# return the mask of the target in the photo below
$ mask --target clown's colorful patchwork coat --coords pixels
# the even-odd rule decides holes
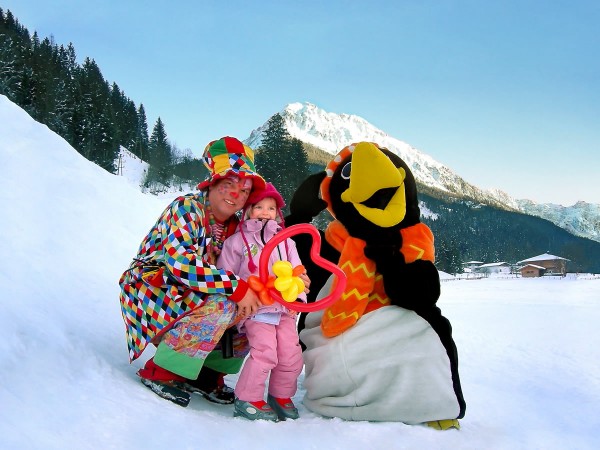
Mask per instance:
[[[238,287],[239,278],[229,271],[218,269],[207,260],[207,249],[210,243],[210,232],[205,232],[209,227],[206,209],[206,190],[176,198],[164,211],[142,242],[134,259],[119,281],[121,287],[120,300],[122,315],[125,322],[130,362],[139,357],[149,342],[157,338],[182,317],[201,304],[207,295],[216,294],[231,296]],[[234,230],[238,218],[230,221],[228,234]]]

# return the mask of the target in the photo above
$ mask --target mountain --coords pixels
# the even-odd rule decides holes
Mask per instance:
[[[398,155],[409,165],[418,183],[423,186],[459,198],[469,198],[497,206],[505,206],[503,202],[499,201],[494,193],[484,191],[465,181],[447,167],[403,141],[390,136],[372,125],[364,119],[354,115],[330,113],[310,103],[293,103],[288,105],[280,113],[291,136],[321,149],[333,156],[345,146],[351,143],[361,141],[370,141],[375,142],[387,148]],[[262,141],[262,134],[266,128],[266,124],[252,131],[250,136],[245,142],[253,148],[259,148]]]
[[[519,210],[525,213],[543,218],[576,235],[584,237],[600,242],[600,205],[579,201],[575,205],[567,207],[555,204],[538,204],[529,200],[516,200]]]
[[[514,199],[504,192],[497,189],[487,190],[481,189],[465,180],[450,169],[407,143],[388,135],[359,116],[327,112],[311,103],[290,103],[280,112],[290,135],[333,156],[348,144],[365,140],[375,142],[387,148],[398,155],[409,165],[418,184],[420,192],[439,198],[450,198],[478,203],[509,211],[518,212],[542,218],[551,222],[575,235],[600,242],[600,205],[579,202],[573,206],[567,207],[551,204],[538,204],[529,200]],[[256,149],[260,147],[263,133],[266,128],[266,123],[252,131],[245,143]]]

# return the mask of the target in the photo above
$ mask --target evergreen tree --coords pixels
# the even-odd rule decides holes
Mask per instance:
[[[29,110],[31,105],[30,89],[31,70],[28,66],[30,59],[30,55],[31,39],[28,31],[20,25],[9,10],[3,14],[0,23],[0,90],[7,95],[10,100],[16,103],[26,110]]]
[[[37,120],[44,123],[48,121],[50,111],[53,107],[54,96],[53,95],[53,72],[50,66],[52,59],[52,50],[50,42],[47,38],[40,42],[37,32],[33,32],[28,65],[31,69],[30,90],[28,95],[31,100],[31,106],[28,112]]]
[[[64,70],[64,74],[67,78],[71,79],[77,67],[76,57],[76,53],[73,44],[69,43],[66,49],[62,46],[61,46],[59,51],[61,66]]]
[[[54,106],[51,110],[47,122],[48,127],[67,140],[72,146],[76,148],[74,136],[74,113],[76,102],[75,97],[76,87],[74,79],[77,68],[75,53],[73,46],[69,44],[68,49],[61,45],[59,48],[55,48],[53,55],[55,74],[53,78],[54,86],[52,90],[54,99]]]
[[[288,156],[287,158],[289,163],[287,171],[291,189],[290,195],[286,198],[290,199],[298,186],[306,179],[310,173],[309,164],[307,154],[304,148],[302,141],[296,138],[291,138],[289,142]]]
[[[120,125],[121,127],[121,136],[122,140],[119,144],[130,150],[133,150],[137,139],[138,117],[135,103],[129,98],[125,97],[123,92],[124,107],[123,112],[122,121]]]
[[[159,117],[153,129],[149,142],[149,161],[150,166],[148,170],[148,178],[146,186],[152,188],[152,183],[159,183],[165,186],[169,186],[169,182],[171,170],[173,163],[173,155],[171,147],[167,139],[167,136],[163,122]]]
[[[72,144],[72,136],[70,135],[73,113],[73,84],[68,59],[67,50],[62,46],[59,48],[54,45],[52,48],[52,61],[51,65],[53,72],[52,77],[49,77],[49,92],[52,97],[52,106],[48,112],[48,117],[45,122],[50,128],[65,139]]]
[[[10,99],[14,99],[16,96],[20,86],[20,81],[22,77],[21,69],[21,65],[18,60],[19,57],[14,50],[14,43],[11,37],[4,34],[0,34],[0,94],[5,95]]]
[[[112,121],[112,112],[109,94],[110,90],[97,65],[93,59],[86,58],[78,76],[80,87],[83,93],[83,125],[80,145],[78,149],[84,156],[112,173],[115,173],[115,164],[118,154],[118,145],[114,136],[114,125]]]
[[[143,160],[148,160],[148,149],[149,141],[147,120],[145,110],[143,104],[140,104],[137,113],[136,131],[134,148],[132,152]]]
[[[65,80],[61,79],[58,82],[55,88],[55,103],[54,108],[49,114],[47,124],[49,128],[64,138],[68,142],[72,144],[72,137],[70,132],[72,127],[73,111],[73,105],[71,91]]]
[[[110,89],[110,99],[112,118],[111,118],[114,125],[114,137],[116,142],[120,145],[126,146],[123,141],[124,130],[122,126],[123,124],[125,111],[124,96],[116,82],[113,82]]]
[[[306,153],[300,140],[292,138],[287,131],[283,117],[278,112],[268,120],[267,126],[263,134],[262,144],[256,158],[258,172],[268,181],[273,183],[288,205],[296,188],[309,175],[309,168]],[[289,209],[286,205],[285,212]]]
[[[285,127],[283,119],[278,112],[268,120],[267,126],[263,134],[262,144],[256,159],[256,165],[259,172],[266,180],[272,182],[278,189],[281,189],[281,185],[285,178],[285,172],[286,164],[284,155],[287,149],[290,136]]]
[[[135,144],[137,128],[137,114],[135,106],[131,100],[127,98],[123,91],[119,87],[115,81],[110,88],[110,100],[112,111],[112,119],[114,126],[114,139],[117,144],[126,148],[132,151]]]

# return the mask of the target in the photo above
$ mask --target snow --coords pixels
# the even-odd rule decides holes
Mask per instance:
[[[117,174],[122,176],[138,189],[142,189],[142,181],[145,176],[148,169],[148,163],[142,160],[124,147],[120,147],[119,159],[117,165]]]
[[[301,415],[300,420],[277,423],[252,422],[232,417],[232,406],[214,405],[195,395],[186,409],[158,397],[140,383],[134,372],[153,354],[151,348],[130,366],[118,298],[118,280],[141,240],[168,201],[143,193],[123,177],[110,174],[84,159],[61,138],[33,120],[16,106],[0,95],[0,201],[4,238],[0,247],[2,299],[0,339],[0,449],[133,449],[195,448],[383,449],[600,449],[600,377],[597,366],[600,359],[600,280],[593,277],[458,280],[445,275],[439,305],[452,323],[460,360],[460,372],[467,409],[461,430],[441,432],[425,427],[391,423],[349,422],[317,416],[302,406],[302,376],[295,400]],[[227,382],[234,384],[237,377],[228,375]]]

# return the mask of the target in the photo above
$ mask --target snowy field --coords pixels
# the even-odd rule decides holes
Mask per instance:
[[[441,432],[424,427],[392,423],[349,422],[317,416],[302,406],[302,377],[296,399],[301,416],[300,420],[277,423],[252,422],[232,417],[232,407],[211,404],[197,396],[183,409],[154,395],[140,383],[134,372],[151,356],[151,349],[130,366],[118,299],[118,278],[129,262],[142,238],[169,201],[144,194],[121,177],[111,175],[84,159],[61,139],[0,95],[0,204],[4,234],[0,252],[1,320],[0,345],[0,449],[201,449],[205,448],[246,449],[282,448],[291,449],[600,449],[600,326],[600,280],[596,278],[452,280],[443,282],[439,306],[452,323],[459,354],[461,381],[468,408],[460,430]]]

